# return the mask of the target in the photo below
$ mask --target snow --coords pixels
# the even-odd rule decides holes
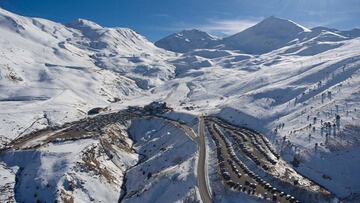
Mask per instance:
[[[265,19],[259,23],[239,33],[229,37],[224,38],[224,43],[226,48],[240,50],[246,53],[255,54],[260,54],[268,52],[283,46],[291,40],[297,37],[300,33],[305,32],[311,32],[310,30],[302,26],[291,21],[274,17],[270,17]]]
[[[180,32],[170,35],[156,42],[155,45],[161,48],[175,52],[183,53],[196,49],[202,49],[212,45],[213,44],[217,41],[217,38],[205,32],[199,30],[193,29],[191,30],[184,30]]]
[[[200,56],[207,58],[214,58],[228,55],[229,50],[240,52],[247,54],[259,55],[270,52],[285,46],[301,43],[305,43],[311,41],[316,44],[318,42],[335,42],[355,38],[360,36],[358,30],[355,29],[350,31],[339,31],[335,29],[320,27],[309,29],[293,21],[272,16],[265,19],[253,26],[233,35],[222,38],[214,38],[206,33],[194,30],[184,31],[176,34],[170,35],[156,42],[155,45],[164,49],[176,52]],[[326,50],[335,48],[337,47],[330,46],[329,48],[325,47]],[[207,36],[204,41],[202,38],[203,36]],[[312,55],[308,51],[308,55]]]
[[[5,186],[9,188],[9,193],[12,190],[16,191],[14,197],[16,201],[34,201],[41,200],[52,201],[59,200],[63,201],[69,197],[77,202],[99,201],[112,202],[117,201],[121,191],[120,187],[122,183],[122,176],[126,168],[136,163],[137,159],[137,155],[128,152],[124,149],[113,146],[112,149],[116,150],[116,155],[119,159],[110,160],[104,151],[104,148],[99,140],[91,139],[80,140],[50,143],[37,150],[28,150],[4,152],[1,157],[2,163],[6,164],[6,167],[19,168],[16,173],[16,185],[11,182],[11,175],[5,173],[11,172],[8,168],[2,168],[1,172],[6,174],[6,181],[1,187]],[[97,162],[101,164],[101,168],[92,168]],[[31,142],[41,142],[38,139]],[[107,177],[113,177],[110,181]],[[95,155],[94,159],[90,158]]]
[[[159,49],[137,33],[127,28],[104,28],[92,22],[85,20],[81,20],[65,25],[42,19],[22,17],[1,9],[0,13],[1,21],[0,32],[2,36],[0,40],[0,104],[2,121],[1,126],[7,130],[0,133],[3,139],[13,139],[36,119],[40,119],[45,111],[53,124],[61,124],[83,116],[91,108],[95,106],[106,106],[117,100],[125,100],[130,96],[139,94],[142,88],[146,89],[160,84],[174,76],[175,67],[161,59],[165,57],[172,57],[172,53]],[[37,125],[32,130],[42,128],[45,124]],[[20,119],[11,119],[20,115]]]
[[[7,153],[2,157],[2,161],[11,167],[16,166],[20,168],[16,176],[19,180],[17,184],[15,196],[16,201],[24,201],[29,200],[30,197],[35,199],[51,200],[55,200],[55,187],[58,181],[71,166],[71,162],[68,160],[76,160],[75,154],[79,152],[74,150],[82,150],[86,142],[79,146],[77,142],[69,144],[64,148],[61,144],[60,146],[54,145],[53,147],[49,147],[48,151],[33,151],[13,152]]]
[[[181,202],[190,200],[195,201],[197,188],[196,187],[195,164],[197,153],[197,148],[195,143],[180,130],[166,121],[159,119],[142,119],[132,121],[131,125],[129,129],[129,133],[135,142],[134,148],[142,157],[136,166],[126,172],[128,195],[125,196],[125,201],[130,202]],[[142,125],[142,128],[137,127]]]
[[[217,58],[221,57],[230,56],[232,55],[231,52],[230,52],[226,50],[208,49],[199,49],[191,51],[186,55],[192,55],[199,56],[205,58],[211,59],[213,58]]]
[[[345,186],[345,181],[331,181],[331,187],[327,187],[328,183],[317,171],[327,171],[321,166],[331,162],[324,159],[316,159],[318,164],[311,164],[319,152],[314,151],[315,142],[319,144],[319,150],[328,157],[332,157],[335,153],[344,158],[336,159],[336,164],[349,168],[351,172],[343,172],[343,168],[331,168],[332,174],[341,173],[345,176],[343,180],[353,178],[353,174],[358,167],[356,162],[349,163],[346,154],[357,149],[341,146],[341,150],[335,152],[329,149],[334,147],[326,142],[325,132],[321,133],[321,127],[320,120],[335,123],[336,114],[341,115],[341,125],[335,130],[338,136],[345,130],[345,126],[350,125],[358,126],[359,112],[359,61],[359,38],[344,40],[339,45],[317,53],[312,53],[302,56],[295,52],[283,52],[297,45],[291,45],[257,57],[246,58],[241,61],[236,61],[232,63],[228,63],[229,57],[211,59],[212,66],[191,69],[164,85],[152,91],[179,111],[184,111],[182,103],[196,107],[191,112],[197,114],[205,112],[209,114],[214,113],[234,123],[255,129],[265,134],[283,154],[287,161],[291,161],[294,155],[301,156],[302,166],[297,169],[300,173],[304,173],[321,184],[325,185],[330,191],[344,198],[354,194],[358,187],[356,183],[346,182],[347,192],[337,189]],[[307,127],[313,120],[307,121],[307,114],[310,118],[317,117],[317,122],[314,126],[315,132]],[[278,129],[278,134],[273,133],[280,123],[285,123],[285,127]],[[342,137],[338,137],[335,141],[335,146],[339,147],[338,140]],[[355,137],[350,137],[348,142],[354,142]],[[307,166],[312,166],[306,171],[302,169]],[[332,94],[330,99],[327,95],[330,90]],[[283,143],[282,138],[286,136],[287,141]],[[311,134],[310,143],[307,135]],[[185,83],[189,87],[189,91],[185,87]],[[255,67],[249,70],[249,65]],[[222,63],[227,63],[225,68]],[[296,133],[290,133],[296,130]]]
[[[10,168],[6,166],[2,163],[0,163],[0,192],[0,201],[3,202],[13,202],[15,201],[14,196],[15,190],[14,192],[16,173],[19,167],[12,167]]]
[[[322,182],[323,185],[333,191],[336,191],[340,198],[348,198],[349,201],[356,201],[356,199],[351,199],[353,195],[358,193],[360,189],[359,178],[358,172],[360,169],[360,165],[352,163],[359,163],[359,159],[357,155],[359,152],[359,148],[352,148],[354,149],[343,151],[335,152],[331,154],[327,153],[320,153],[313,156],[309,157],[308,164],[299,168],[300,171],[305,175],[309,176],[314,177],[317,182]],[[339,162],[343,164],[335,164]]]
[[[222,186],[222,181],[219,175],[218,174],[217,167],[213,167],[211,166],[216,166],[218,164],[216,152],[216,146],[214,142],[209,140],[212,138],[209,135],[209,133],[205,133],[207,134],[206,138],[207,150],[208,175],[210,186],[212,193],[216,202],[221,202],[226,203],[237,202],[241,201],[250,203],[267,202],[267,201],[253,196],[249,196],[241,192],[236,192],[228,190],[227,190],[223,187]]]
[[[34,131],[48,127],[58,126],[87,117],[87,111],[95,107],[108,107],[112,112],[134,105],[142,106],[153,101],[166,102],[175,111],[164,116],[170,119],[185,122],[196,132],[196,114],[215,114],[235,124],[250,127],[264,134],[278,150],[286,161],[291,162],[295,155],[302,161],[296,170],[322,185],[341,199],[351,203],[359,201],[360,186],[356,180],[359,166],[356,156],[359,144],[360,94],[360,41],[358,29],[343,31],[321,27],[309,29],[289,20],[271,17],[250,28],[232,36],[219,39],[197,30],[184,31],[165,38],[159,46],[182,54],[178,54],[159,48],[134,31],[126,28],[106,28],[93,22],[81,19],[65,25],[43,19],[23,17],[0,9],[0,125],[0,147],[19,137],[25,136]],[[14,195],[16,200],[24,199],[21,192],[30,192],[32,198],[35,192],[38,197],[62,200],[71,197],[77,202],[88,202],[92,199],[108,202],[116,201],[124,191],[120,188],[126,170],[133,166],[126,175],[128,191],[137,191],[140,196],[127,196],[128,201],[163,200],[170,197],[173,202],[199,198],[196,182],[196,165],[197,155],[196,144],[179,129],[161,119],[134,120],[128,125],[121,125],[122,130],[130,127],[131,137],[122,138],[132,145],[130,138],[134,140],[137,153],[127,152],[115,146],[113,161],[108,160],[98,139],[88,139],[47,145],[38,150],[7,152],[1,156],[0,169],[1,187],[5,185],[9,194],[14,194],[14,178],[20,176],[19,196]],[[113,184],[92,171],[82,171],[78,164],[89,150],[100,155],[96,158],[115,178]],[[138,170],[146,166],[153,175],[146,183]],[[163,160],[172,158],[179,154],[183,156],[177,167]],[[147,162],[136,164],[141,158],[140,152],[147,155]],[[320,121],[336,124],[336,127],[324,128]],[[227,194],[230,202],[242,197],[235,194]],[[168,151],[163,152],[150,144],[164,145]],[[76,189],[68,190],[65,183],[76,184]],[[37,192],[36,186],[45,187],[45,193]],[[44,139],[34,139],[30,145],[34,146]],[[172,197],[173,192],[178,190],[179,196]],[[341,116],[340,122],[336,121],[336,114]],[[52,183],[48,189],[46,183]]]

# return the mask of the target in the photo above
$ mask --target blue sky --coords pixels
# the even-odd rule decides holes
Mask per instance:
[[[216,35],[229,35],[240,31],[252,25],[266,17],[273,16],[289,19],[311,28],[312,27],[321,25],[341,29],[350,29],[356,27],[360,28],[360,0],[176,0],[178,1],[170,0],[0,0],[0,6],[3,8],[21,15],[40,17],[63,23],[71,22],[75,19],[80,18],[88,19],[96,22],[101,25],[111,27],[128,27],[135,30],[149,39],[155,41],[171,33],[184,29],[196,28],[201,29]]]

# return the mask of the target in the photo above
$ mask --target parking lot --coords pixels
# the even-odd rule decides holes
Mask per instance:
[[[246,194],[271,201],[284,203],[287,202],[301,202],[290,194],[287,194],[272,186],[271,183],[266,182],[263,178],[251,171],[247,165],[238,158],[239,153],[243,156],[248,158],[258,166],[265,170],[269,170],[270,166],[276,164],[279,157],[271,147],[267,140],[260,135],[247,130],[240,131],[235,127],[216,119],[210,118],[206,118],[206,124],[207,128],[216,146],[216,151],[218,163],[217,169],[222,181],[226,187],[234,191],[242,192]]]

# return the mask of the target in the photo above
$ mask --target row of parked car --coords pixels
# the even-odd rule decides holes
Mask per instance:
[[[277,188],[273,187],[268,183],[260,177],[255,174],[251,171],[249,171],[245,165],[235,156],[230,155],[233,160],[238,160],[240,166],[245,166],[243,170],[251,177],[260,185],[264,187],[268,192],[264,193],[262,196],[266,199],[270,198],[271,196],[271,200],[276,201],[278,200],[279,196],[280,197],[285,197],[285,199],[292,203],[297,203],[301,202],[297,200],[293,196],[289,195],[284,192],[279,191]],[[243,153],[247,154],[252,160],[253,155],[252,155],[247,147],[245,147],[241,142],[240,147],[241,149],[245,149],[247,151]],[[258,158],[257,160],[256,156],[254,162],[257,163]],[[265,169],[266,165],[261,166]]]
[[[274,165],[278,162],[275,160],[263,149],[263,147],[257,137],[258,136],[253,134],[255,133],[248,131],[250,130],[242,129],[241,128],[241,132],[238,132],[240,129],[237,128],[230,125],[231,124],[224,123],[220,121],[215,119],[217,124],[226,129],[226,132],[230,135],[239,143],[243,142],[247,142],[249,138],[250,139],[253,146],[264,156],[267,161]],[[266,148],[269,148],[270,152],[273,153],[277,160],[279,156],[276,153],[274,154],[274,151],[270,146],[268,142],[265,143],[266,139],[259,135],[264,141]],[[256,161],[257,165],[259,165],[259,161]],[[266,166],[262,168],[269,168]],[[238,137],[242,138],[240,139],[236,138]]]
[[[223,177],[229,187],[237,191],[246,193],[250,195],[255,195],[256,189],[256,184],[245,181],[245,185],[243,185],[230,179],[225,174],[225,178],[223,175]],[[231,159],[227,159],[226,161],[229,165],[238,178],[240,178],[244,175],[240,172],[238,166],[246,173],[251,173],[247,167],[246,167],[239,159],[237,163],[232,160],[236,157],[234,152],[229,148],[227,148],[227,150],[229,154]],[[223,161],[219,163],[220,169],[221,170],[225,169],[225,166],[224,161],[225,163],[224,159]],[[222,139],[229,145],[227,141],[223,138]],[[219,147],[218,147],[218,148],[222,149]]]
[[[216,145],[217,149],[218,160],[222,177],[227,185],[234,190],[244,192],[251,195],[255,195],[258,185],[264,188],[267,192],[260,195],[265,199],[271,200],[277,202],[278,202],[280,198],[284,199],[292,203],[300,203],[294,197],[283,192],[272,186],[267,182],[257,175],[248,169],[246,165],[241,161],[237,157],[231,147],[231,145],[219,128],[215,125],[212,124],[209,129],[210,129],[210,133]],[[226,171],[225,166],[225,160],[229,164],[234,173],[240,178],[245,174],[253,179],[255,182],[252,183],[246,180],[244,185],[243,185],[232,180],[230,174]],[[228,153],[231,159],[224,160],[224,157],[222,153],[220,144],[218,138],[213,134],[215,133],[220,136],[220,137],[224,142]],[[246,149],[247,151],[246,155],[251,154],[249,150],[244,146],[239,146],[243,149]],[[244,171],[242,175],[240,171]],[[209,122],[206,122],[208,126]]]
[[[243,192],[244,192],[251,195],[255,195],[256,191],[257,185],[256,183],[252,183],[246,180],[244,185],[241,184],[232,180],[231,179],[229,172],[226,171],[225,166],[225,161],[228,162],[227,163],[231,168],[234,174],[236,174],[238,178],[241,178],[243,175],[240,171],[238,167],[240,167],[242,171],[250,177],[255,177],[256,175],[246,167],[246,165],[241,162],[236,156],[234,152],[235,151],[232,151],[230,147],[230,143],[226,140],[224,136],[217,127],[213,125],[213,126],[210,127],[210,133],[217,147],[217,151],[218,159],[220,170],[221,175],[227,185],[231,188],[238,191]],[[224,160],[223,153],[222,155],[221,149],[218,138],[214,135],[214,133],[218,134],[224,142],[227,147],[227,151],[230,156],[230,159]]]
[[[267,139],[262,135],[257,132],[253,132],[247,129],[244,129],[244,131],[257,135],[256,137],[259,137],[265,144],[268,150],[278,159],[280,158],[280,156],[271,145]]]
[[[256,137],[259,137],[264,142],[266,146],[273,155],[278,159],[280,158],[280,156],[274,149],[269,142],[264,136],[257,132],[249,129],[247,128],[241,128],[242,133],[243,132],[245,132],[256,135]],[[240,129],[239,127],[236,127],[230,124],[225,121],[215,117],[210,118],[219,125],[225,128],[235,131],[239,131]],[[247,141],[245,140],[244,140],[245,142]],[[243,136],[242,138],[244,138]]]
[[[263,147],[265,147],[259,143],[261,142],[259,141],[256,135],[246,133],[250,138],[251,141],[253,145],[265,158],[265,159],[273,165],[274,165],[278,162],[277,161],[276,159],[275,161]],[[241,134],[240,132],[239,134]]]

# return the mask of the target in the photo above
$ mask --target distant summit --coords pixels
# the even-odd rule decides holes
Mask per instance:
[[[66,26],[77,29],[82,29],[86,28],[91,29],[102,29],[103,27],[94,22],[88,20],[82,19],[78,19],[74,21],[67,24]]]
[[[156,42],[155,45],[161,48],[162,48],[175,52],[183,53],[196,49],[201,49],[206,48],[210,46],[216,42],[219,39],[213,36],[212,36],[205,32],[195,29],[191,29],[193,30],[184,30],[180,32],[170,35]]]
[[[255,25],[241,32],[231,36],[223,39],[223,43],[227,49],[231,49],[240,50],[250,54],[260,54],[268,52],[283,46],[288,42],[296,38],[298,34],[305,32],[311,32],[311,30],[304,27],[292,21],[284,19],[278,18],[272,16],[272,17],[267,18]]]
[[[255,25],[243,31],[228,37],[221,39],[211,36],[205,32],[193,29],[194,30],[185,30],[171,35],[162,39],[155,43],[156,46],[172,51],[182,53],[197,49],[212,48],[219,48],[229,50],[237,50],[251,54],[260,54],[268,52],[283,46],[288,42],[297,37],[298,33],[304,33],[311,32],[311,30],[292,21],[271,16],[267,18]]]
[[[272,16],[267,18],[255,25],[243,31],[228,37],[220,39],[212,36],[203,31],[195,30],[187,30],[177,33],[171,35],[162,39],[155,43],[156,46],[172,51],[182,53],[191,51],[197,49],[212,49],[214,48],[228,50],[237,50],[249,54],[262,54],[282,47],[292,40],[297,38],[301,33],[311,33],[311,30],[290,20],[283,19]]]

